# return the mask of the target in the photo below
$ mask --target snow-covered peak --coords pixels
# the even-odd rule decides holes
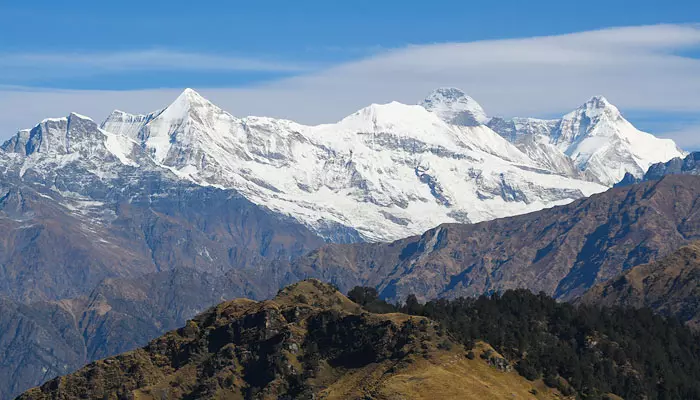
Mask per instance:
[[[42,175],[46,176],[57,173],[57,169],[62,168],[72,163],[80,164],[96,177],[104,177],[110,174],[116,163],[135,165],[128,158],[138,146],[129,138],[104,131],[89,117],[73,112],[66,117],[45,119],[30,130],[22,130],[3,144],[0,148],[7,153],[12,153],[24,160],[22,171],[34,168]]]
[[[628,121],[624,119],[618,109],[603,96],[595,96],[573,111],[563,116],[560,122],[558,131],[554,133],[553,137],[555,144],[568,154],[574,155],[569,148],[592,136],[613,138],[622,135],[629,136],[628,139],[633,143],[636,137],[649,135],[635,129]]]
[[[439,88],[435,90],[421,102],[421,106],[437,115],[446,122],[451,124],[471,126],[484,124],[489,121],[485,112],[478,102],[464,93],[462,90],[455,88]]]
[[[103,122],[100,127],[106,131],[138,141],[148,141],[153,135],[153,131],[147,128],[150,124],[167,125],[172,129],[158,129],[159,133],[169,136],[181,125],[189,121],[201,124],[207,123],[213,114],[224,114],[223,110],[207,100],[193,89],[187,88],[166,108],[147,114],[132,114],[119,110],[114,110]]]
[[[618,108],[612,104],[603,96],[594,96],[575,110],[562,118],[567,119],[577,119],[581,118],[594,119],[598,120],[602,118],[607,118],[608,120],[613,121],[623,118]]]
[[[175,157],[182,151],[199,151],[199,147],[208,143],[215,142],[219,143],[228,140],[229,128],[240,121],[207,100],[192,89],[186,89],[167,107],[161,111],[150,114],[141,122],[142,126],[138,132],[138,140],[144,144],[152,153],[157,162],[163,162],[169,156]],[[105,126],[106,130],[114,132],[118,127],[110,129]],[[130,131],[136,127],[129,127]]]
[[[176,123],[185,121],[189,119],[196,123],[205,124],[216,114],[227,114],[221,109],[203,97],[198,93],[192,89],[187,88],[172,103],[158,114],[156,118],[160,120],[166,120],[172,123]]]
[[[171,105],[165,109],[176,113],[178,112],[183,113],[188,111],[194,108],[207,107],[214,107],[219,108],[212,103],[203,97],[193,89],[187,88],[181,93]]]
[[[95,121],[91,118],[75,112],[71,112],[67,118],[69,121],[72,120],[77,119],[81,120],[94,122]]]
[[[95,142],[103,140],[98,131],[96,123],[90,118],[77,113],[72,113],[65,117],[44,119],[30,130],[22,130],[3,144],[2,150],[27,156],[37,153],[63,155],[82,151],[93,146]]]
[[[473,135],[466,129],[471,127],[462,127],[445,122],[438,115],[427,110],[419,105],[409,105],[395,102],[384,104],[373,104],[350,115],[336,124],[321,126],[314,130],[327,137],[343,135],[345,143],[353,143],[355,136],[369,134],[375,135],[370,138],[370,143],[378,143],[377,135],[382,136],[384,140],[390,139],[393,143],[411,143],[422,146],[436,146],[447,149],[462,148],[485,139],[477,134]],[[492,132],[497,139],[501,139],[497,134]],[[386,146],[390,146],[388,142],[381,142]],[[480,143],[474,147],[480,147],[484,144]]]
[[[639,130],[623,117],[617,108],[602,97],[594,97],[575,111],[564,116],[560,123],[553,143],[572,159],[580,169],[593,172],[601,182],[611,186],[620,181],[628,173],[640,178],[653,163],[666,161],[685,154],[672,140],[658,138],[648,133]]]
[[[534,159],[547,160],[560,159],[556,164],[568,169],[563,155],[572,161],[573,166],[601,183],[611,186],[618,182],[628,173],[638,177],[642,176],[651,164],[658,162],[664,162],[684,154],[671,139],[661,139],[637,129],[623,117],[618,108],[612,104],[604,96],[595,96],[573,111],[565,115],[560,120],[540,120],[517,118],[509,120],[493,118],[488,125]]]

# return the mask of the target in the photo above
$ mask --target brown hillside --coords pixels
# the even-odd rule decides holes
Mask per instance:
[[[582,297],[582,302],[607,306],[648,307],[662,315],[674,316],[687,323],[694,328],[700,328],[700,240],[682,247],[673,253],[656,262],[637,266],[617,278],[595,286]]]

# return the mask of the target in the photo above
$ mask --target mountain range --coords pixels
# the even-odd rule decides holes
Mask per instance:
[[[236,118],[187,89],[169,107],[143,116],[116,111],[100,124],[80,114],[45,120],[31,129],[20,131],[0,147],[0,226],[7,233],[0,242],[0,362],[0,392],[2,399],[94,360],[137,347],[218,302],[232,297],[271,298],[281,287],[312,276],[333,283],[345,291],[356,285],[376,286],[387,299],[402,301],[411,293],[423,299],[483,294],[524,286],[569,301],[633,266],[653,261],[698,238],[698,177],[681,176],[605,191],[628,174],[642,180],[646,166],[687,156],[671,142],[635,130],[606,99],[596,97],[558,121],[491,118],[475,101],[457,89],[438,89],[417,106],[394,103],[369,106],[332,125],[306,126],[289,121],[257,117]]]
[[[626,171],[641,177],[649,165],[685,155],[669,140],[659,139],[634,129],[609,102],[596,97],[558,121],[526,120],[532,123],[512,134],[500,126],[516,122],[486,117],[479,104],[457,89],[437,89],[421,105],[373,104],[333,124],[306,126],[291,121],[258,117],[236,118],[187,88],[169,107],[146,115],[132,115],[117,110],[97,127],[77,113],[62,119],[47,119],[32,129],[21,131],[3,145],[5,164],[21,177],[28,173],[49,180],[57,167],[66,175],[68,164],[79,164],[93,176],[81,184],[86,188],[120,175],[112,172],[130,168],[140,171],[158,171],[198,185],[236,190],[241,196],[262,207],[293,218],[327,240],[335,242],[386,241],[414,235],[445,222],[471,223],[528,212],[569,202],[602,191],[623,178]],[[537,122],[553,128],[537,133],[530,128]],[[613,150],[585,152],[593,144],[598,148]],[[538,144],[536,152],[525,142]]]

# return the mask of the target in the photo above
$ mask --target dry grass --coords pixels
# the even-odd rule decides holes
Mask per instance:
[[[472,360],[467,359],[461,351],[431,351],[427,357],[417,356],[411,357],[410,362],[395,364],[388,362],[377,364],[344,374],[341,379],[335,382],[320,394],[319,398],[328,400],[357,399],[369,398],[390,400],[451,399],[560,399],[565,398],[558,392],[546,387],[541,380],[533,382],[528,381],[515,372],[502,372],[490,366],[483,360],[478,357]],[[482,343],[476,350],[477,354],[491,347]]]

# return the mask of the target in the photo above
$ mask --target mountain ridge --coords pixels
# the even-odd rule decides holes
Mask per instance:
[[[295,278],[315,277],[338,284],[344,291],[357,285],[377,287],[389,301],[403,301],[408,294],[415,294],[421,298],[472,296],[524,287],[536,292],[542,291],[561,300],[573,300],[594,284],[613,278],[624,270],[666,255],[699,236],[700,177],[673,175],[656,182],[649,182],[625,188],[619,188],[565,205],[528,214],[472,224],[443,224],[420,235],[385,244],[326,245],[294,261],[290,267]]]

